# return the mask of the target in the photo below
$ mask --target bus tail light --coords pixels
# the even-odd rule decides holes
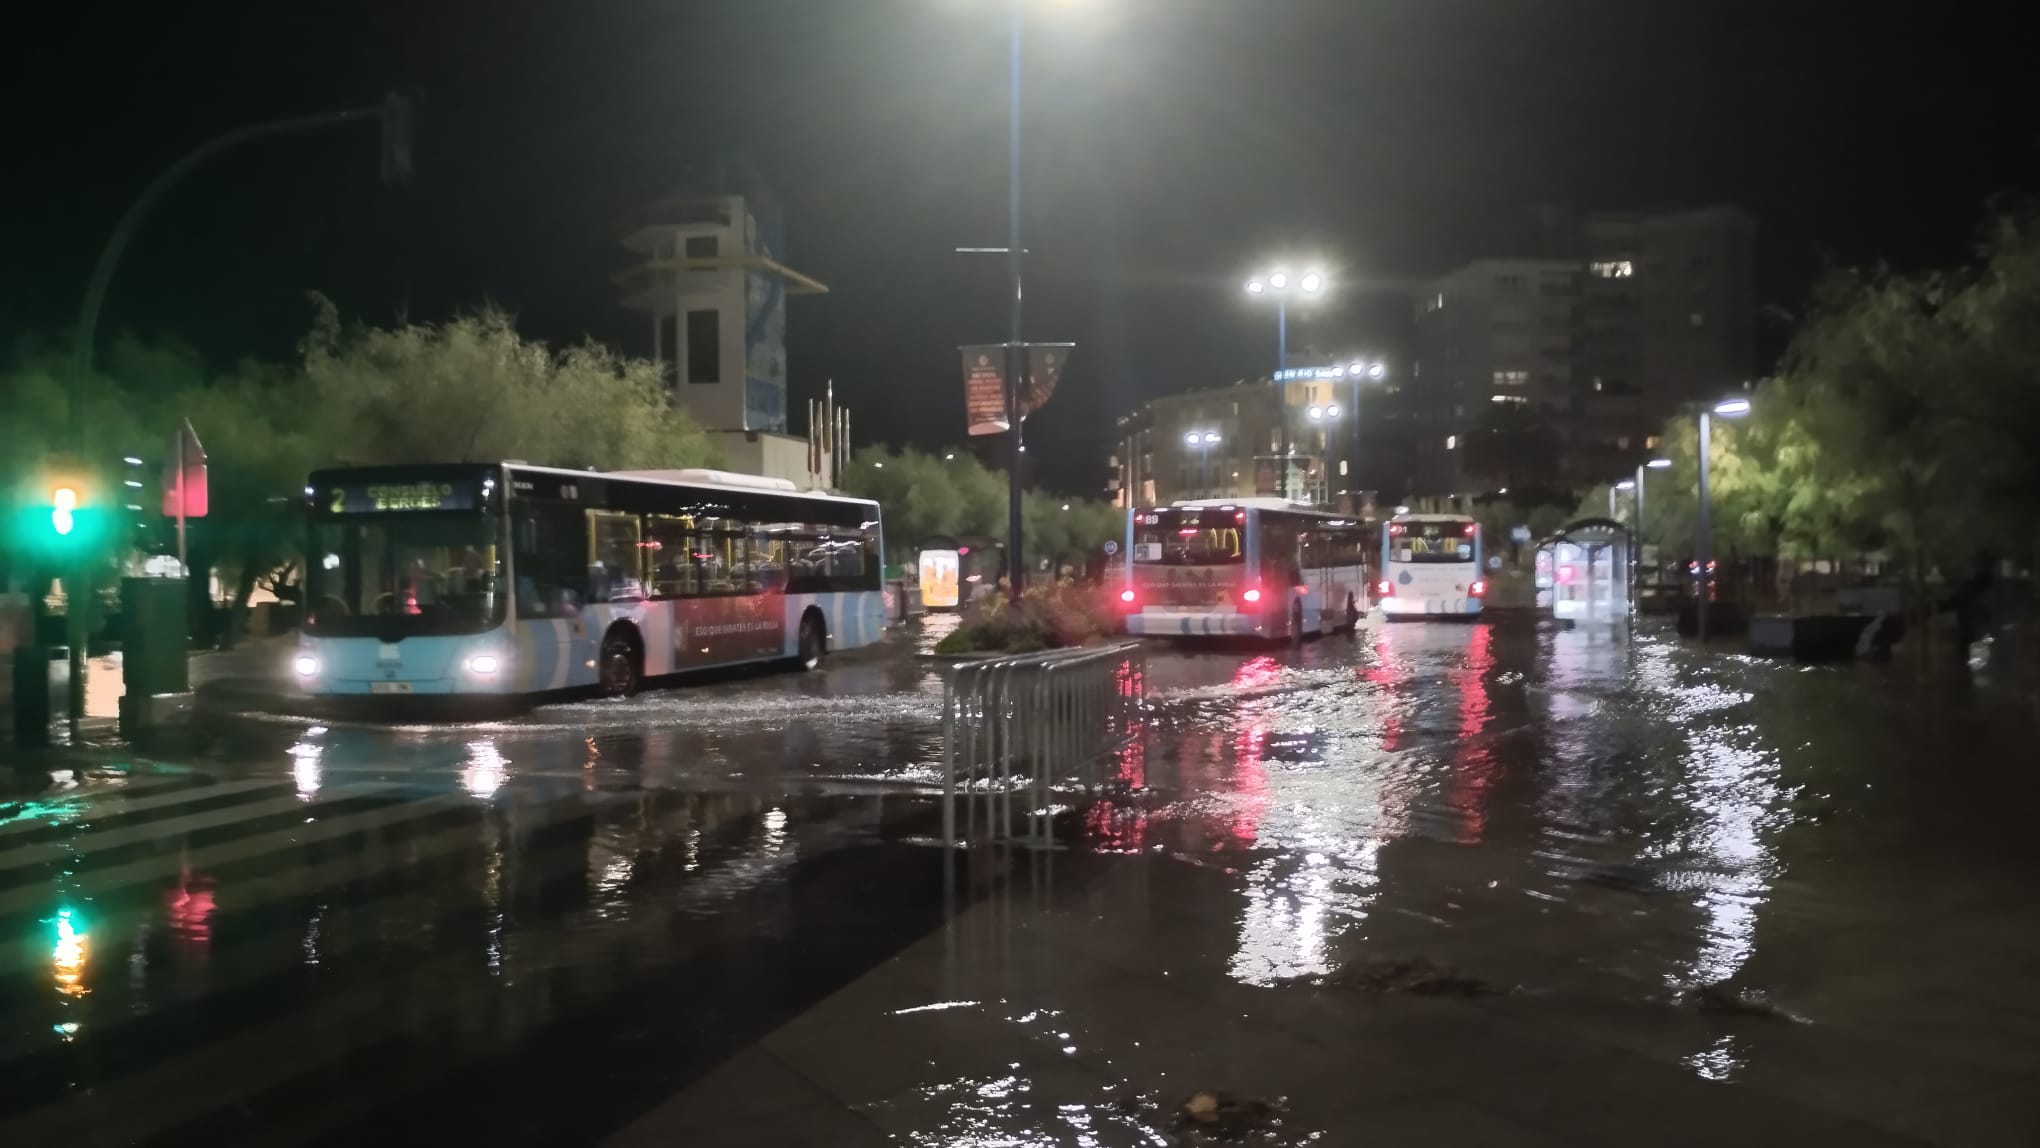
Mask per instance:
[[[1244,602],[1250,605],[1258,604],[1262,598],[1261,591],[1257,588],[1248,588],[1242,592],[1241,597]]]
[[[1375,589],[1378,597],[1383,598],[1389,598],[1394,596],[1394,587],[1392,582],[1386,579],[1378,581],[1375,585]]]
[[[1469,587],[1469,592],[1472,597],[1478,598],[1483,597],[1487,589],[1487,583],[1483,580],[1475,580]]]

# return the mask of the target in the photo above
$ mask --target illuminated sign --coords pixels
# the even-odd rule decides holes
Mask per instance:
[[[341,485],[329,488],[322,507],[327,513],[340,514],[458,510],[473,510],[480,506],[479,485],[473,481],[418,481],[414,482],[385,482]]]
[[[926,549],[919,553],[919,579],[923,604],[929,609],[949,609],[959,605],[959,551],[950,549]]]

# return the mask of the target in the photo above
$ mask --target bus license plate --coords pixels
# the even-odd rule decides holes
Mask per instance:
[[[371,683],[371,692],[377,694],[409,694],[412,690],[412,684],[408,682],[396,681],[376,681]]]

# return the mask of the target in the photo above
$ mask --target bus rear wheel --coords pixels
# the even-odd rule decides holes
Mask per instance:
[[[1295,643],[1301,643],[1304,637],[1304,611],[1303,604],[1299,601],[1292,604],[1290,622],[1290,642]]]
[[[638,644],[628,630],[618,627],[610,630],[604,638],[599,661],[600,686],[605,695],[613,697],[625,697],[636,693],[642,684],[642,662]]]
[[[798,661],[802,669],[811,671],[819,667],[826,649],[826,638],[821,618],[817,612],[811,610],[802,617],[799,632]]]

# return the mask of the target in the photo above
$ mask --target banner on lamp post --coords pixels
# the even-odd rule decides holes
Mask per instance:
[[[968,434],[973,436],[1005,433],[1011,429],[1006,400],[1008,344],[968,345],[960,348],[963,366]],[[1019,395],[1022,420],[1044,407],[1056,388],[1074,343],[1029,343],[1023,345],[1027,369]]]

